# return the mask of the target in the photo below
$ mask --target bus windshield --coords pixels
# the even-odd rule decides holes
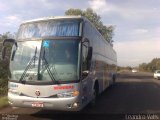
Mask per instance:
[[[71,81],[78,80],[79,78],[79,71],[78,67],[79,61],[78,63],[79,53],[79,48],[80,44],[79,40],[75,40],[73,39],[69,40],[65,39],[61,40],[50,40],[34,41],[30,41],[18,42],[18,47],[14,46],[13,47],[12,51],[16,50],[14,57],[14,58],[10,63],[11,79],[14,80],[18,81],[21,79],[25,80],[26,82],[29,81],[35,81],[33,82],[40,81],[51,81],[52,79],[51,75],[53,76],[56,81]],[[51,72],[49,75],[49,71]],[[25,75],[24,73],[25,70]]]
[[[40,81],[38,82],[43,81],[43,82],[48,81],[71,81],[78,80],[79,78],[78,63],[79,65],[79,48],[80,44],[79,40],[76,39],[78,38],[70,38],[73,37],[80,37],[81,35],[80,25],[81,21],[80,19],[58,19],[56,20],[47,20],[37,21],[25,23],[20,26],[19,31],[17,37],[17,46],[14,45],[12,49],[12,58],[10,64],[11,79],[13,80],[20,81]],[[56,37],[64,37],[60,39]]]
[[[80,26],[80,20],[50,20],[48,21],[43,21],[35,22],[24,24],[21,25],[18,33],[17,39],[21,39],[22,41],[22,39],[37,38],[46,37],[61,36],[65,37],[63,36],[80,36],[81,34],[81,32],[79,28]]]

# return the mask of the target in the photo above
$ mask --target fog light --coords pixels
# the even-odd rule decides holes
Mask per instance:
[[[8,102],[11,106],[13,103],[13,101],[9,100],[8,101]]]
[[[79,105],[79,103],[75,102],[74,104],[73,102],[73,107],[78,107]]]

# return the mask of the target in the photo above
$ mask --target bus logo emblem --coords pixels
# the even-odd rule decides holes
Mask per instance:
[[[40,96],[40,91],[38,90],[35,91],[36,96]]]

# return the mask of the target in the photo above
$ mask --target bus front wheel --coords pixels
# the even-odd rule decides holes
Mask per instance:
[[[94,86],[93,92],[93,96],[94,96],[91,102],[90,101],[90,105],[91,107],[95,106],[99,92],[99,86],[97,81]]]

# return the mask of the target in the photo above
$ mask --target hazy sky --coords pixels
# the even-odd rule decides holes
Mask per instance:
[[[118,65],[125,66],[135,66],[143,62],[147,62],[151,61],[154,57],[160,57],[160,0],[78,0],[21,0],[0,0],[0,34],[8,31],[15,32],[17,31],[19,25],[22,21],[37,18],[49,16],[63,16],[65,11],[70,8],[76,8],[85,9],[89,7],[91,8],[101,16],[102,20],[105,25],[114,25],[116,29],[115,30],[114,43],[114,47],[117,52],[118,60]]]

